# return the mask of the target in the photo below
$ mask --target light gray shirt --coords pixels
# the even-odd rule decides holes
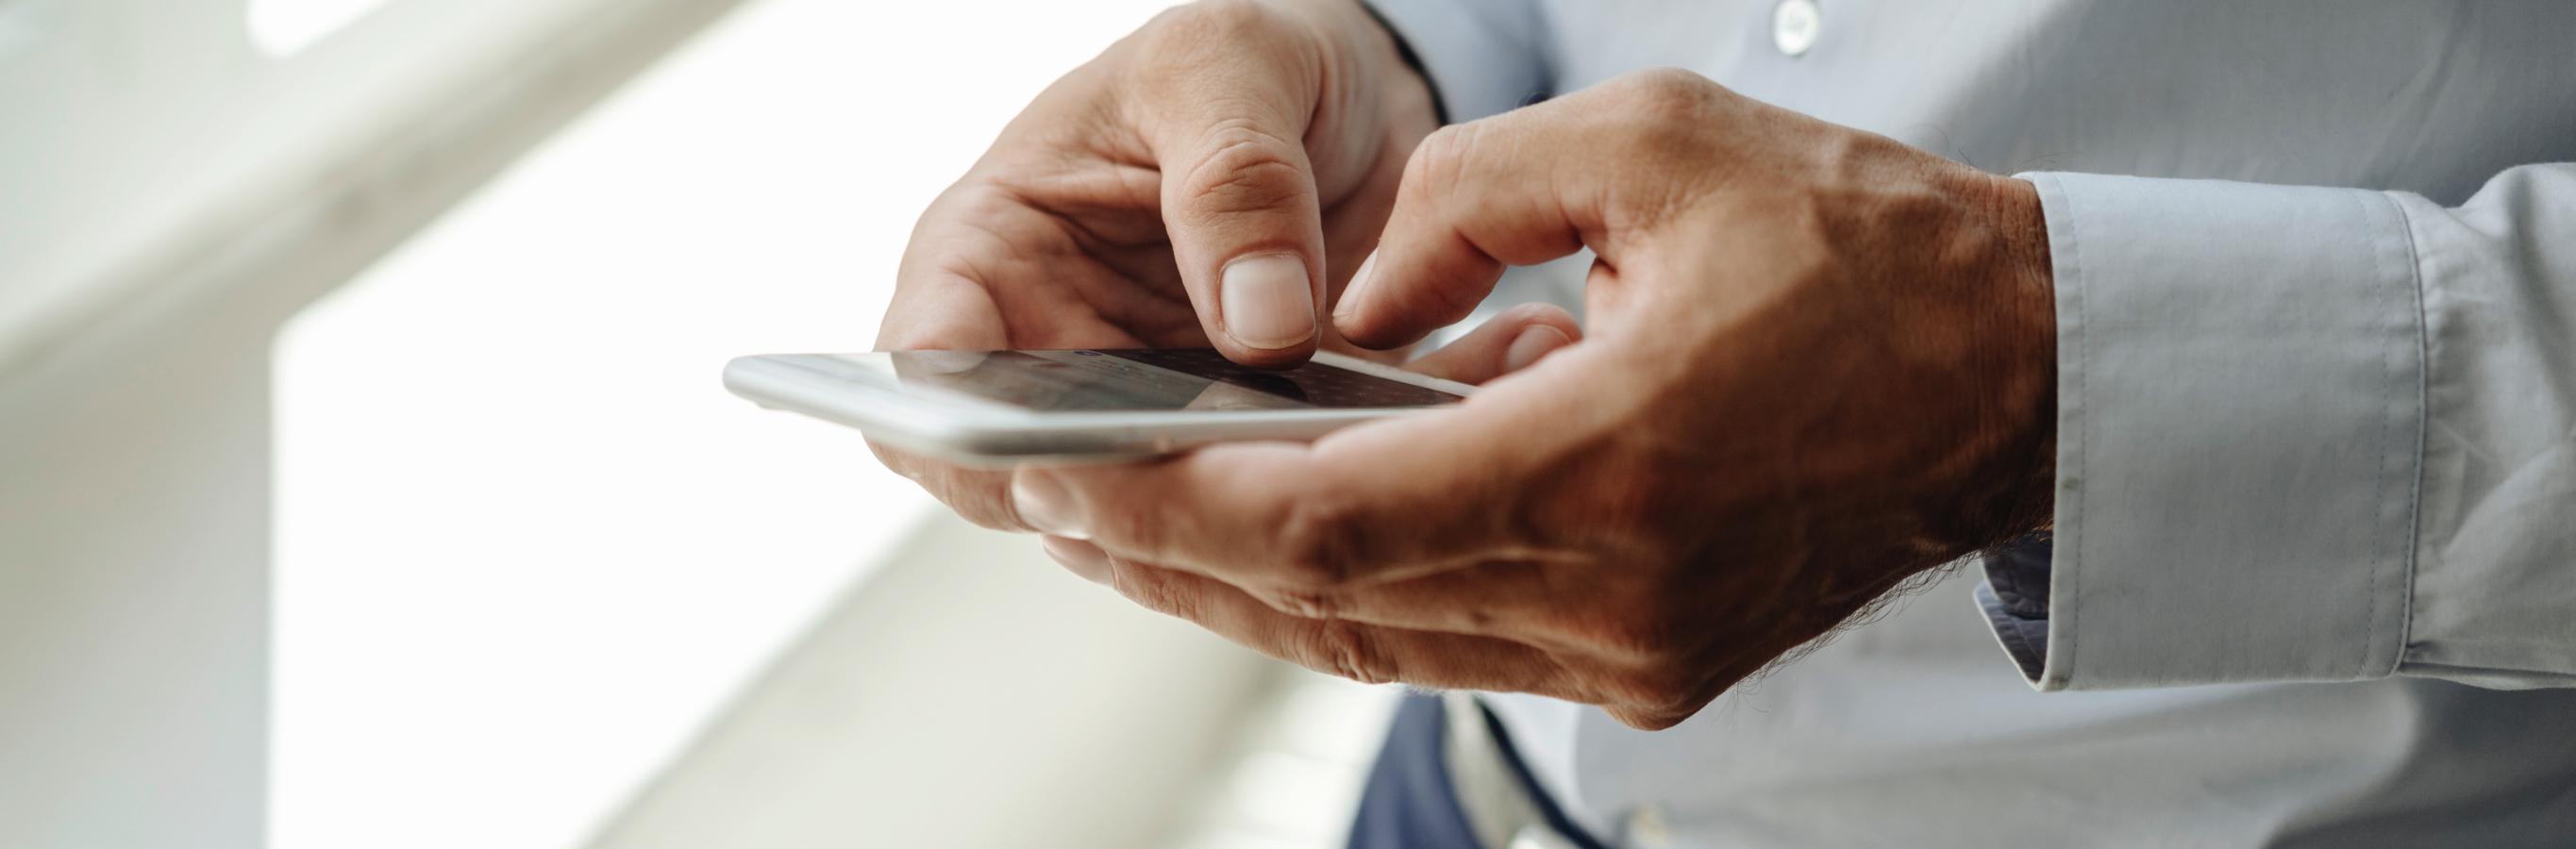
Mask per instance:
[[[2061,399],[2055,536],[1943,583],[1663,733],[1634,732],[1585,707],[1526,696],[1488,696],[1541,784],[1599,837],[1628,846],[2576,846],[2576,657],[2576,163],[2576,2],[2098,0],[1373,0],[1420,55],[1455,120],[1468,120],[1644,67],[1684,66],[1755,98],[1891,137],[1996,172],[2020,172],[2040,188],[2056,270]]]

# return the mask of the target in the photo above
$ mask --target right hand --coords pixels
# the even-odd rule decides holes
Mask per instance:
[[[880,349],[1211,347],[1246,365],[1284,366],[1302,362],[1322,345],[1346,349],[1321,317],[1383,228],[1409,153],[1438,123],[1426,83],[1403,64],[1393,39],[1353,0],[1211,0],[1170,10],[1050,86],[1018,116],[968,174],[934,201],[915,227],[879,337]],[[1025,531],[1009,505],[1006,473],[958,468],[872,443],[880,458],[979,525]]]
[[[2036,188],[1885,139],[1751,100],[1696,75],[1666,70],[1634,73],[1528,108],[1444,130],[1420,146],[1371,269],[1345,293],[1335,323],[1359,344],[1405,345],[1483,300],[1505,268],[1589,250],[1587,340],[1453,406],[1344,428],[1307,445],[1226,443],[1160,462],[1017,471],[1013,492],[1060,562],[1134,600],[1276,657],[1363,680],[1542,695],[1600,705],[1635,728],[1667,728],[1940,565],[2048,527],[2056,488],[2057,336],[2047,233]]]

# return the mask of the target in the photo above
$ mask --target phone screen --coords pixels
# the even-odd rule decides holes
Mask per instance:
[[[900,384],[933,386],[1038,411],[1171,411],[1312,409],[1424,407],[1461,401],[1458,395],[1315,362],[1284,370],[1255,369],[1234,364],[1212,349],[1140,349],[1136,350],[971,351],[904,351],[884,354]]]

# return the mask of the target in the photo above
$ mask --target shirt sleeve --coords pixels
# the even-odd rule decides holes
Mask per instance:
[[[1501,113],[1553,94],[1554,75],[1550,37],[1544,10],[1533,0],[1366,0],[1367,5],[1420,60],[1422,71],[1446,108],[1445,120],[1462,122]]]
[[[2056,278],[2061,399],[2054,537],[2027,540],[1989,556],[1978,597],[2006,650],[2043,691],[2418,675],[2493,687],[2576,686],[2576,163],[2509,169],[2456,209],[2405,193],[2067,174],[2027,174],[2042,196]]]

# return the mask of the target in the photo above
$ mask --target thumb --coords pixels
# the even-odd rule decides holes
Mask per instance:
[[[1405,369],[1461,383],[1478,384],[1528,367],[1550,354],[1582,339],[1580,324],[1562,308],[1549,304],[1532,303],[1518,306],[1493,317],[1459,339],[1405,364]]]
[[[1283,366],[1304,361],[1318,345],[1318,318],[1324,299],[1323,237],[1316,179],[1303,141],[1320,96],[1311,35],[1302,25],[1259,3],[1222,3],[1185,7],[1170,14],[1188,17],[1162,30],[1169,37],[1155,43],[1142,106],[1150,117],[1146,140],[1161,171],[1160,206],[1183,284],[1211,343],[1230,359],[1250,365]]]

